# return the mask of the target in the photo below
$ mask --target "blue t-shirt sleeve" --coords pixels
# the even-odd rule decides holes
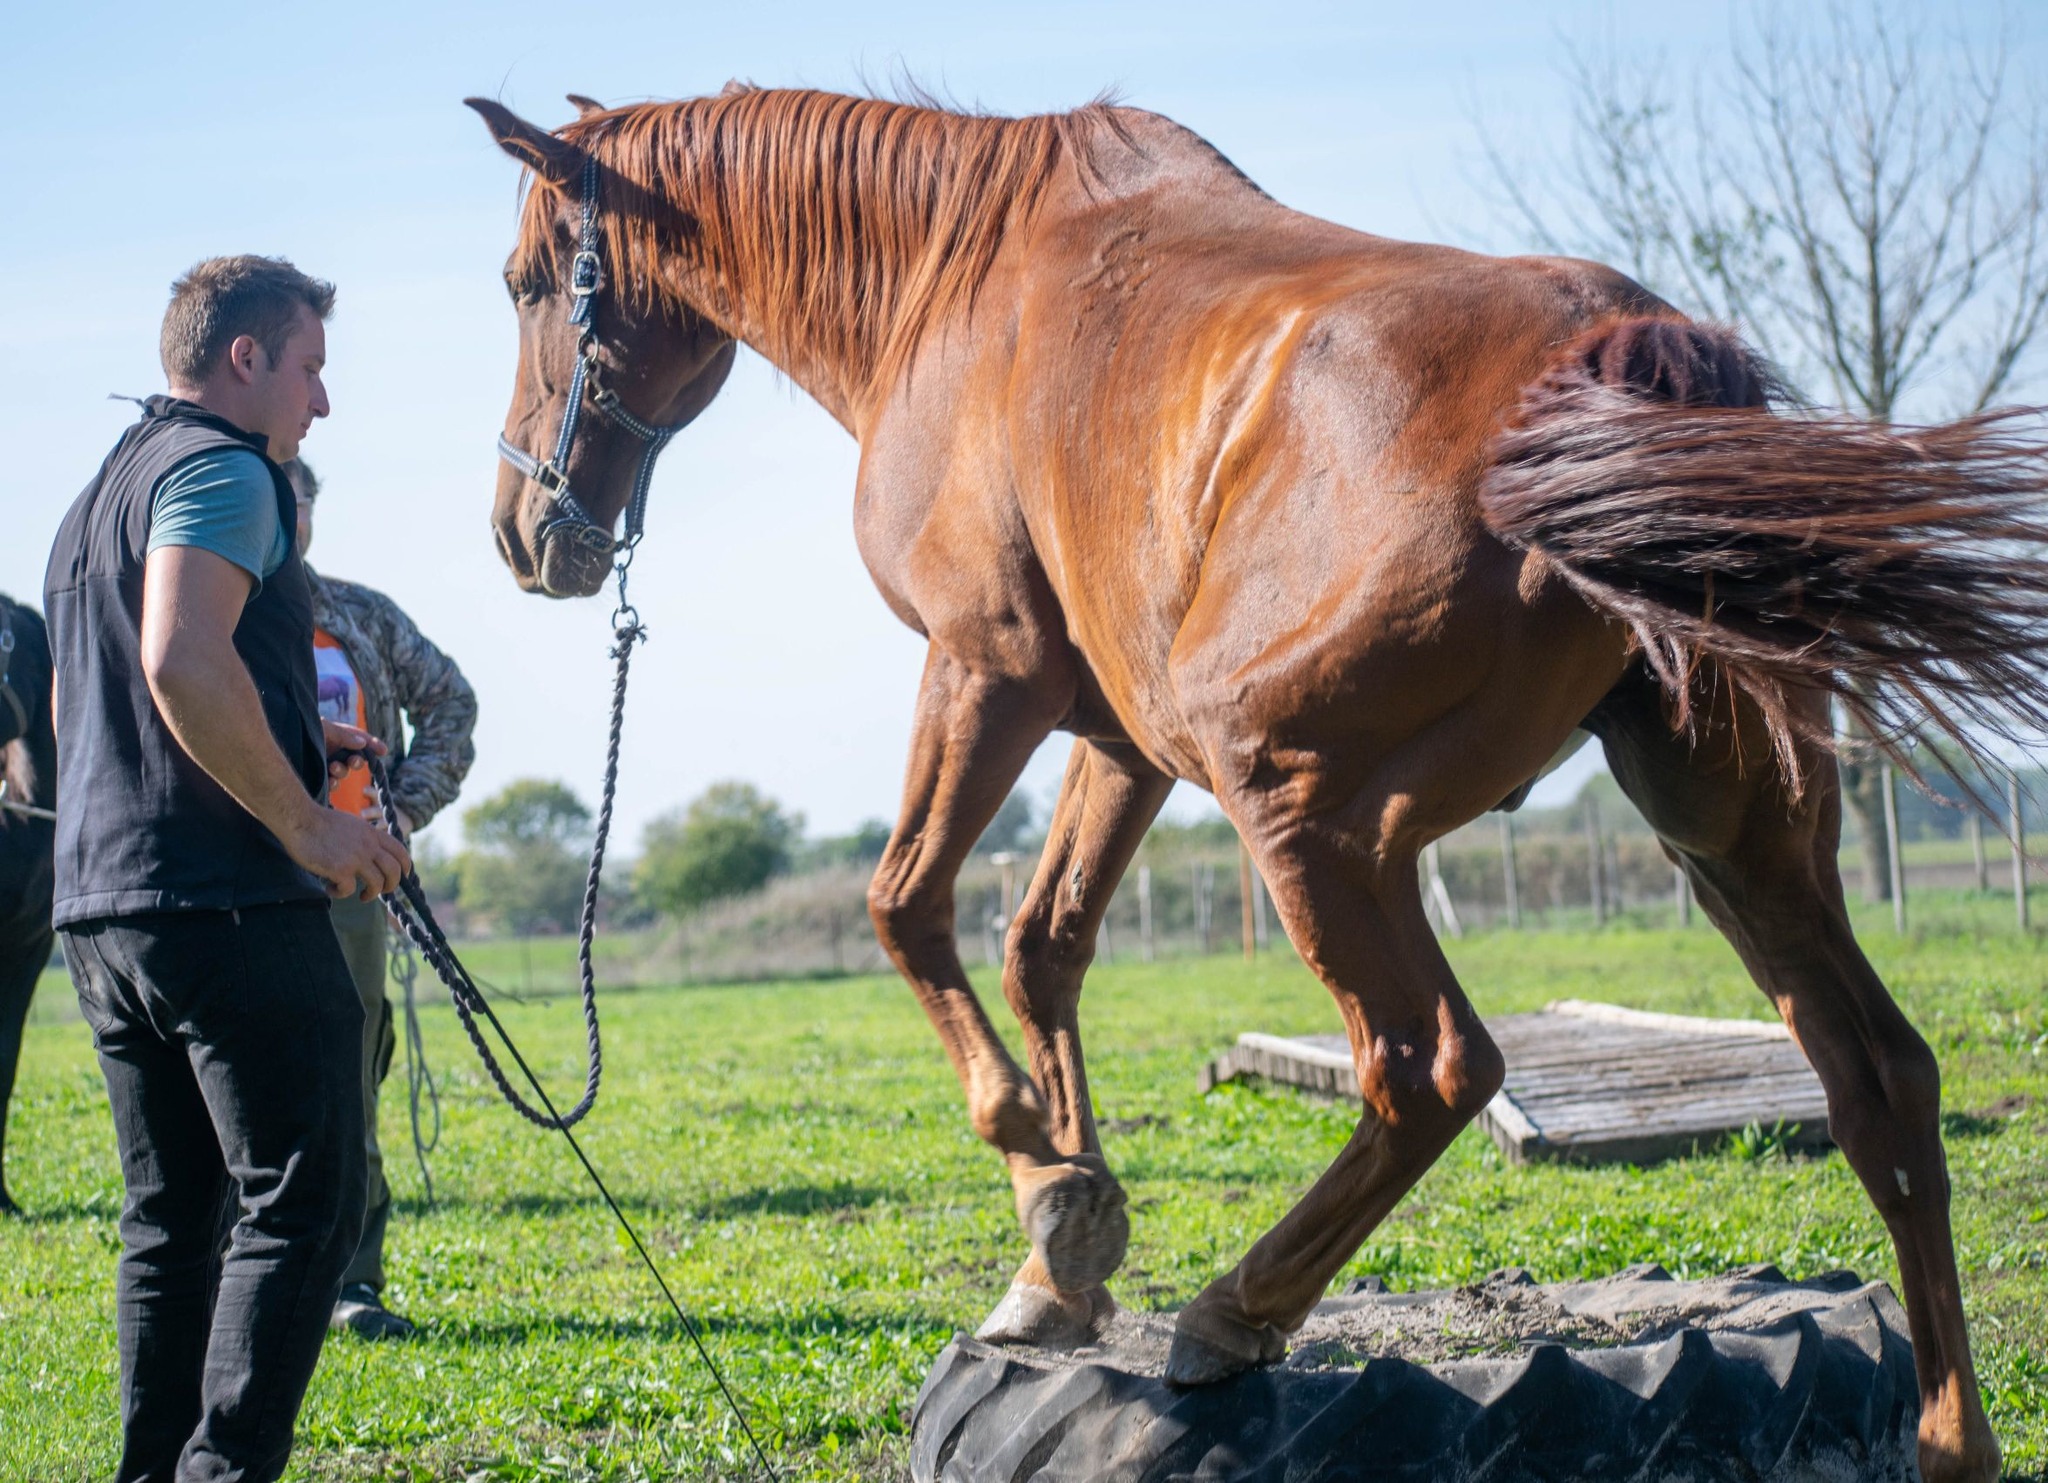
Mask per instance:
[[[287,532],[280,522],[274,485],[269,470],[255,453],[241,449],[217,449],[182,460],[160,480],[153,494],[148,551],[171,546],[190,546],[208,550],[250,573],[260,583],[282,565],[295,532]]]

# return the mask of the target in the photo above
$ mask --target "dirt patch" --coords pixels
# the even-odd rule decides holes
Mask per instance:
[[[1645,1265],[1601,1282],[1539,1285],[1524,1268],[1505,1269],[1464,1288],[1402,1294],[1387,1292],[1377,1278],[1359,1279],[1346,1294],[1323,1301],[1295,1336],[1282,1368],[1292,1371],[1354,1370],[1375,1358],[1400,1358],[1419,1365],[1516,1356],[1539,1344],[1584,1349],[1659,1342],[1687,1326],[1713,1330],[1764,1325],[1794,1310],[1834,1304],[1870,1290],[1852,1272],[1832,1273],[1805,1283],[1789,1283],[1774,1266],[1743,1267],[1704,1282],[1673,1282],[1662,1268]],[[1103,1362],[1131,1372],[1160,1375],[1172,1343],[1174,1314],[1120,1310],[1094,1345],[1057,1357],[1039,1354],[1057,1364]]]

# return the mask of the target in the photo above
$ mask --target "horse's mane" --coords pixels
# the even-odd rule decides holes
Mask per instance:
[[[808,90],[763,90],[734,85],[716,97],[629,106],[587,116],[558,134],[598,160],[608,292],[623,294],[639,307],[683,307],[677,263],[689,264],[766,343],[756,348],[817,355],[857,387],[900,363],[934,319],[973,300],[1007,233],[1029,223],[1062,160],[1088,164],[1090,140],[1118,127],[1106,101],[1063,114],[1007,118]],[[532,288],[560,283],[557,198],[552,190],[530,190],[511,267],[516,281]]]

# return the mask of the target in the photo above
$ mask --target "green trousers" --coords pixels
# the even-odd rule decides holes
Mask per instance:
[[[377,1113],[378,1091],[392,1064],[396,1041],[393,1007],[386,996],[386,913],[382,903],[347,900],[332,904],[332,922],[364,1009],[361,1065],[368,1185],[362,1234],[353,1258],[343,1277],[343,1285],[363,1283],[381,1292],[384,1285],[383,1249],[392,1198],[378,1141]]]

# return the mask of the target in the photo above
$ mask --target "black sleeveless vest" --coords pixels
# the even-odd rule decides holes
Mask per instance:
[[[57,676],[58,810],[54,920],[60,928],[89,919],[168,910],[223,910],[276,902],[327,899],[322,885],[292,861],[274,835],[231,798],[176,742],[155,706],[141,664],[142,585],[154,490],[165,474],[193,455],[221,448],[246,448],[262,457],[271,474],[284,531],[295,529],[294,495],[285,474],[264,455],[264,440],[195,405],[168,397],[151,397],[62,521],[45,577],[45,613]],[[311,596],[306,571],[294,545],[245,608],[232,640],[256,684],[269,731],[313,798],[325,797],[325,752],[316,700]]]

